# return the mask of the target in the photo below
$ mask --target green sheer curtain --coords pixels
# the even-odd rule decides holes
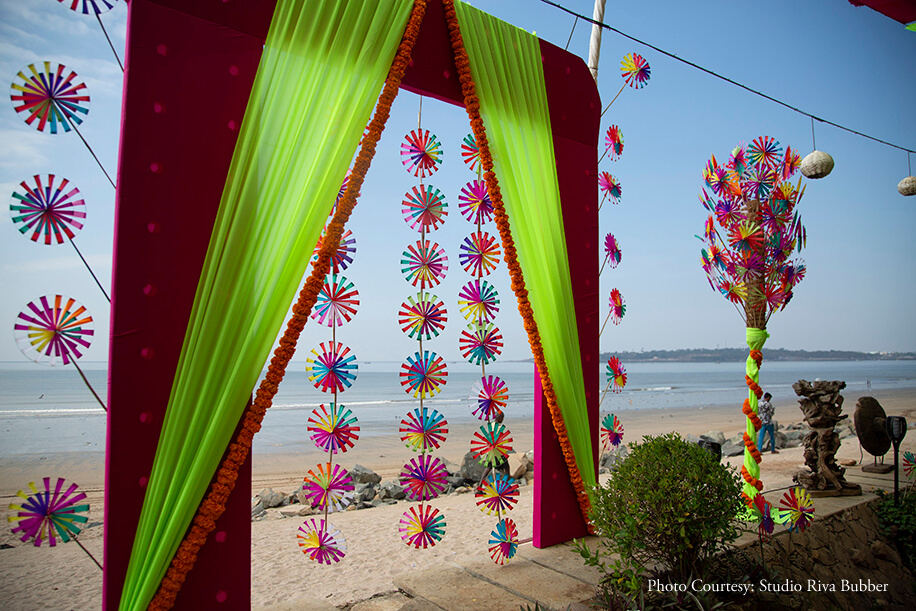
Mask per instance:
[[[152,598],[207,489],[267,359],[380,92],[409,18],[413,0],[279,0],[236,146],[190,318],[133,547],[119,609],[144,610]]]
[[[518,253],[518,257],[529,292],[528,296],[540,334],[546,362],[583,482],[588,490],[596,482],[577,327],[575,317],[561,206],[539,42],[536,37],[461,2],[456,2],[455,7],[471,66],[494,164]]]

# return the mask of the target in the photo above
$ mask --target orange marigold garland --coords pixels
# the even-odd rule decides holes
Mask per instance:
[[[199,551],[215,527],[215,523],[225,510],[225,505],[238,477],[238,472],[248,455],[254,434],[260,429],[261,423],[284,376],[286,368],[295,351],[297,342],[319,293],[324,279],[330,268],[330,260],[339,245],[344,226],[354,207],[379,140],[390,113],[391,105],[396,97],[425,13],[427,0],[414,0],[413,9],[366,135],[362,140],[359,154],[354,164],[348,186],[327,229],[326,238],[308,279],[301,290],[285,332],[270,362],[268,371],[257,392],[255,400],[244,412],[242,426],[217,472],[216,481],[201,504],[189,530],[179,547],[159,588],[148,608],[152,610],[170,610],[188,573],[194,565]]]
[[[569,472],[571,480],[577,493],[581,512],[590,531],[592,527],[589,520],[590,501],[579,471],[562,415],[557,404],[556,395],[549,374],[538,330],[528,296],[522,271],[518,263],[517,254],[508,219],[501,197],[501,192],[493,167],[493,162],[486,133],[480,111],[480,105],[470,68],[470,60],[464,45],[453,1],[443,0],[446,19],[466,108],[479,150],[481,163],[494,211],[494,218],[502,240],[505,262],[510,273],[511,287],[517,298],[518,306],[541,379],[543,391]]]

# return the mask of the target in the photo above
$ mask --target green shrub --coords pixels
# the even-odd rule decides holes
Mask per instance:
[[[741,482],[734,468],[723,466],[707,451],[673,433],[657,437],[645,437],[641,444],[630,444],[630,454],[619,464],[609,482],[593,491],[591,520],[600,538],[599,548],[591,552],[583,543],[576,546],[587,564],[599,567],[606,575],[606,584],[632,595],[642,592],[646,577],[666,574],[671,582],[684,583],[706,574],[708,559],[739,536],[735,519],[744,506],[740,496]],[[603,561],[610,553],[620,557],[609,564]]]
[[[876,511],[879,521],[881,534],[894,542],[905,566],[911,570],[916,571],[916,495],[906,494],[900,494],[899,504],[895,504],[893,494],[889,494],[880,489],[877,491],[879,498],[876,507]]]

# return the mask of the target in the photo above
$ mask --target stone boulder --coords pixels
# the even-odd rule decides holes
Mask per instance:
[[[515,453],[508,456],[509,472],[510,477],[517,480],[523,478],[528,469],[529,464],[527,455]]]
[[[352,468],[348,470],[348,472],[354,484],[364,483],[379,484],[381,481],[381,477],[376,473],[370,469],[356,463]]]
[[[267,509],[277,507],[288,506],[289,502],[287,495],[283,493],[279,493],[270,488],[265,488],[258,495],[259,501],[263,508]]]
[[[737,434],[726,441],[726,442],[722,447],[722,457],[729,457],[738,456],[744,453],[745,446],[743,440],[743,434]]]
[[[405,488],[393,481],[387,481],[382,483],[379,489],[377,497],[380,500],[387,500],[385,499],[397,500],[404,499],[406,496]]]
[[[355,484],[354,493],[354,503],[359,502],[368,502],[376,497],[378,490],[378,486],[370,483],[360,483]]]
[[[715,430],[711,430],[705,434],[700,436],[700,439],[706,439],[713,442],[717,443],[721,446],[724,446],[726,443],[726,437],[722,431]]]
[[[460,476],[466,481],[476,483],[480,481],[487,467],[481,463],[478,459],[473,456],[472,452],[469,452],[464,455],[459,472]]]

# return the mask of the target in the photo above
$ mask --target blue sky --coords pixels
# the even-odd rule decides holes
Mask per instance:
[[[697,200],[704,164],[712,153],[721,159],[739,142],[767,134],[805,154],[811,151],[811,120],[608,31],[604,33],[598,83],[602,99],[608,102],[621,86],[619,62],[626,53],[638,52],[650,62],[652,79],[643,90],[626,89],[602,120],[602,134],[612,122],[625,132],[625,149],[621,160],[599,165],[622,181],[623,201],[602,207],[600,238],[612,231],[622,245],[623,262],[601,276],[602,319],[612,287],[621,290],[628,310],[620,326],[609,325],[601,339],[601,351],[743,346],[743,322],[728,302],[710,290],[699,264],[698,240],[706,213]],[[842,0],[772,1],[727,0],[607,2],[605,21],[625,32],[816,115],[907,148],[916,149],[916,35],[882,15]],[[913,229],[916,224],[916,199],[899,196],[895,186],[907,173],[906,153],[820,123],[816,125],[817,147],[835,158],[836,170],[825,180],[810,181],[799,209],[808,229],[807,276],[787,309],[771,317],[769,348],[916,351]],[[338,331],[338,339],[352,345],[360,360],[401,360],[416,347],[395,324],[399,304],[417,292],[400,277],[400,252],[417,237],[400,218],[400,201],[416,180],[401,168],[398,152],[402,137],[416,126],[419,97],[402,91],[350,226],[359,241],[355,263],[345,274],[361,292],[361,308],[353,322]],[[89,87],[92,108],[80,129],[110,173],[116,172],[122,75],[94,18],[76,14],[55,0],[0,1],[0,71],[10,83],[28,64],[48,60],[73,68]],[[71,179],[87,202],[89,219],[75,241],[107,287],[110,278],[115,193],[75,133],[48,135],[26,125],[8,100],[0,112],[0,187],[8,199],[19,183],[35,174],[54,173]],[[20,236],[7,216],[0,226],[0,317],[9,330],[0,334],[0,361],[24,361],[12,337],[13,320],[29,301],[53,292],[73,296],[89,308],[95,319],[96,339],[85,359],[102,362],[107,357],[108,304],[69,245],[42,246]],[[458,192],[473,176],[460,160],[459,143],[469,129],[464,109],[425,99],[421,123],[436,134],[446,150],[442,168],[428,181],[446,194],[450,213],[446,225],[430,237],[444,246],[451,262],[448,277],[435,291],[450,310],[447,331],[428,345],[449,360],[461,360],[457,339],[463,327],[455,296],[469,278],[458,264],[458,244],[472,228],[458,213]],[[536,0],[474,0],[472,4],[563,48],[575,18]],[[501,309],[497,322],[505,337],[504,360],[530,356],[503,267],[491,280],[500,291]],[[117,48],[124,49],[127,7],[122,2],[102,18]],[[568,50],[586,58],[591,27],[578,23]],[[327,329],[308,325],[302,347],[329,340]],[[561,0],[570,10],[591,15],[592,0]]]

